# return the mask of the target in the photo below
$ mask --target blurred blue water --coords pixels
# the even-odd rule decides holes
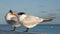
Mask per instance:
[[[42,34],[60,34],[60,24],[40,24],[35,27],[30,29],[29,32],[40,32]],[[1,23],[0,28],[0,30],[10,30],[14,28],[10,26],[5,24],[6,25],[2,25]],[[17,31],[22,31],[23,32],[26,28],[23,26],[16,28]]]

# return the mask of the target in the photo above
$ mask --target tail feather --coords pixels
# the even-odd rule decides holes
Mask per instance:
[[[42,21],[45,22],[49,22],[53,20],[52,18],[46,18]]]

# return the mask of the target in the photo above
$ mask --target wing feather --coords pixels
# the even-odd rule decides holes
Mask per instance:
[[[26,17],[23,21],[24,26],[25,26],[29,28],[31,28],[35,26],[44,20],[41,18],[40,18],[33,16],[30,16]]]

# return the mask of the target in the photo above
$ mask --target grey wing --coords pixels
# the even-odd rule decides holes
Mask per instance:
[[[37,24],[43,21],[43,19],[33,16],[28,16],[30,17],[25,18],[23,21],[24,24],[28,25],[32,25]]]
[[[53,20],[52,18],[41,18],[33,16],[28,16],[30,17],[25,18],[23,22],[26,23],[34,23],[32,24],[36,23],[39,24],[37,23],[45,22],[49,22]]]
[[[52,18],[43,18],[43,22],[49,22],[53,20]]]

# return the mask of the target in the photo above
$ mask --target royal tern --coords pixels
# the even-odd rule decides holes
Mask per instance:
[[[21,25],[18,20],[17,17],[17,16],[14,12],[13,13],[11,9],[5,16],[5,19],[8,24],[14,27],[14,29],[10,31],[15,31],[16,27],[19,27]]]
[[[18,15],[20,23],[22,23],[27,29],[23,32],[28,32],[29,29],[35,27],[37,24],[45,22],[49,22],[53,20],[52,18],[40,18],[35,16],[27,15],[27,14],[23,12],[19,12]]]

